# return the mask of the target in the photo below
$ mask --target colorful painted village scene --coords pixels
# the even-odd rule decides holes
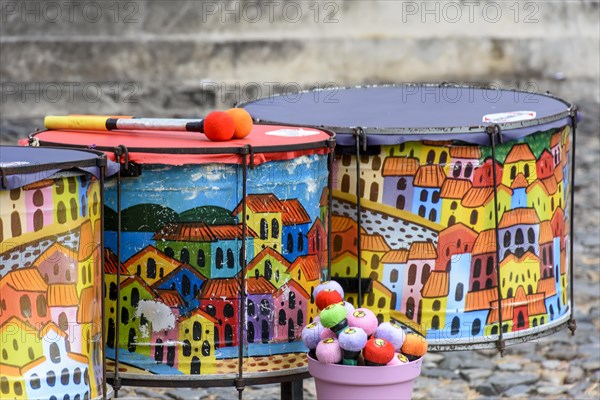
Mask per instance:
[[[107,357],[114,360],[117,346],[120,370],[133,374],[149,373],[165,375],[203,375],[237,373],[239,351],[242,346],[246,371],[271,371],[305,366],[301,329],[317,314],[311,292],[321,281],[323,269],[327,268],[326,244],[327,200],[327,155],[309,155],[290,160],[263,163],[248,171],[248,187],[245,202],[242,195],[241,166],[212,164],[177,166],[146,166],[139,177],[122,179],[121,232],[117,241],[117,208],[114,180],[106,182],[105,231],[105,329],[107,341]],[[242,292],[246,297],[246,318],[240,317],[240,299]],[[247,224],[245,239],[243,233],[243,215]],[[115,367],[112,361],[108,363],[108,370]],[[117,298],[121,307],[117,316]]]
[[[52,393],[52,399],[74,398],[84,400],[102,397],[103,363],[101,309],[102,300],[101,259],[101,212],[100,183],[93,175],[71,175],[52,179],[44,179],[16,189],[0,191],[0,198],[3,211],[0,217],[0,317],[0,398],[20,399],[31,398],[48,398],[48,393]]]
[[[498,291],[500,284],[502,315],[502,331],[507,334],[531,333],[538,327],[567,317],[570,308],[567,287],[569,267],[566,252],[569,240],[570,154],[569,126],[562,129],[533,134],[517,142],[501,144],[496,147],[496,187],[490,148],[449,142],[408,142],[394,146],[382,146],[380,155],[360,158],[361,226],[356,223],[356,157],[344,155],[336,159],[334,175],[332,238],[332,277],[357,277],[360,261],[362,278],[371,278],[371,289],[364,295],[363,304],[376,311],[380,320],[388,320],[393,309],[427,329],[428,341],[433,344],[452,344],[484,341],[484,337],[498,334],[500,317]],[[359,227],[361,234],[361,261],[356,252]],[[357,293],[346,293],[347,300],[355,304]],[[498,233],[495,229],[495,211],[498,215]],[[496,266],[500,269],[499,282]]]

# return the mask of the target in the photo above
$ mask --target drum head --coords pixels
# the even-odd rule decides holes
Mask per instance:
[[[253,117],[266,123],[280,123],[321,127],[333,130],[338,134],[346,133],[353,134],[355,127],[361,127],[366,134],[391,135],[405,134],[421,136],[415,139],[437,139],[426,134],[436,133],[443,141],[464,133],[462,140],[484,144],[488,142],[484,128],[491,124],[498,124],[504,130],[521,130],[510,134],[525,135],[532,132],[522,128],[545,124],[568,117],[569,104],[550,96],[518,91],[444,85],[406,85],[396,86],[337,88],[283,95],[261,99],[242,105]]]

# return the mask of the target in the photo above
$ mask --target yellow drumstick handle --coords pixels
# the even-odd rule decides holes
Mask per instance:
[[[44,126],[48,129],[61,129],[84,130],[92,130],[107,131],[106,122],[109,118],[105,116],[94,116],[88,115],[86,116],[46,116],[44,120]]]

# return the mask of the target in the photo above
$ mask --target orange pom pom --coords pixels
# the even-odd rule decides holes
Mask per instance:
[[[423,356],[427,351],[427,342],[425,338],[419,335],[415,334],[407,334],[404,342],[401,348],[401,352],[407,356],[412,356],[417,358]]]
[[[240,108],[233,108],[226,111],[225,112],[232,117],[235,123],[235,130],[233,138],[238,139],[244,138],[250,134],[252,130],[253,126],[253,122],[252,118],[248,112],[244,109]]]
[[[226,141],[232,139],[235,131],[235,123],[232,117],[224,112],[216,111],[208,114],[204,120],[204,132],[207,138],[213,141]]]

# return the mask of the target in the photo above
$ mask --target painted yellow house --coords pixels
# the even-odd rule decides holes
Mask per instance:
[[[14,400],[27,399],[31,398],[27,392],[27,388],[24,376],[26,375],[29,370],[38,366],[48,361],[44,355],[34,361],[30,362],[26,365],[22,367],[16,367],[7,365],[0,363],[0,389],[0,399],[7,399]]]
[[[177,368],[185,374],[199,374],[206,375],[216,373],[216,367],[215,344],[214,342],[216,319],[211,316],[201,309],[196,309],[189,316],[182,317],[178,320],[179,332],[179,338],[187,338],[184,345],[178,346],[178,359]]]
[[[383,276],[383,265],[381,262],[381,258],[391,249],[382,235],[377,234],[373,235],[361,235],[361,255],[368,263],[362,265],[363,274],[375,280],[381,280]]]
[[[43,347],[41,342],[39,341],[37,329],[16,317],[10,317],[0,328],[0,336],[1,352],[0,365],[8,365],[20,368],[43,356]]]
[[[381,202],[383,191],[383,176],[381,172],[383,163],[382,155],[374,155],[368,157],[364,156],[359,158],[361,174],[360,183],[360,198],[364,198],[376,202]],[[357,160],[355,156],[343,155],[338,163],[336,163],[337,175],[337,180],[339,183],[339,187],[342,192],[356,195],[356,166]]]
[[[447,306],[447,298],[449,291],[449,272],[441,271],[432,271],[422,290],[422,304],[420,318],[419,322],[424,328],[436,330],[441,329],[445,326],[445,321]]]
[[[473,187],[465,193],[461,203],[463,208],[460,213],[456,214],[456,222],[460,222],[474,230],[479,232],[489,229],[495,228],[494,201],[494,187]],[[512,190],[502,184],[497,187],[498,199],[497,197],[498,207],[498,219],[500,220],[505,211],[510,210],[512,198]]]
[[[181,263],[178,261],[168,256],[153,246],[148,246],[125,261],[124,266],[127,270],[129,274],[139,276],[149,286],[151,286],[158,281],[176,269]]]
[[[332,277],[358,277],[358,262],[357,255],[351,251],[347,250],[335,257],[332,261]],[[362,267],[361,274],[362,277],[367,278],[371,272],[364,268],[367,263],[366,259],[362,258],[361,263]]]
[[[536,159],[528,144],[526,143],[521,143],[514,145],[508,154],[504,162],[504,166],[502,176],[502,184],[508,187],[512,186],[513,181],[519,173],[522,173],[529,183],[531,183],[537,179]]]
[[[390,321],[390,311],[393,307],[396,301],[395,296],[388,288],[378,281],[374,280],[373,279],[372,284],[371,292],[363,294],[363,299],[362,306],[370,309],[376,315],[379,322]]]
[[[533,294],[537,287],[540,271],[540,259],[534,254],[528,251],[522,257],[518,258],[512,253],[501,261],[500,266],[501,293],[503,298],[513,298],[519,286],[523,288],[526,294]]]
[[[286,283],[290,278],[290,274],[288,271],[291,265],[289,261],[271,247],[266,247],[254,257],[252,261],[246,266],[246,278],[263,276],[266,279],[278,289]]]
[[[27,219],[26,198],[25,191],[19,188],[1,192],[2,210],[3,208],[2,216],[6,216],[10,215],[10,218],[0,218],[1,225],[0,228],[0,234],[2,238],[1,242],[5,242],[12,238],[20,236],[27,231]],[[5,251],[5,247],[3,245],[0,251]]]
[[[282,213],[284,209],[284,205],[274,194],[251,194],[246,197],[246,213],[247,225],[259,236],[254,238],[254,254],[258,254],[265,248],[270,247],[278,251],[282,251]],[[238,220],[241,224],[243,202],[240,202],[233,212],[233,215],[238,217]]]
[[[459,215],[461,212],[458,207],[466,193],[471,189],[472,185],[470,180],[445,178],[440,192],[440,196],[442,203],[440,222],[442,225],[451,226],[455,224],[459,219]]]
[[[306,292],[310,294],[310,300],[307,305],[307,314],[310,316],[314,316],[318,315],[318,310],[314,302],[313,293],[315,288],[320,282],[321,272],[321,268],[318,257],[314,255],[299,256],[290,266],[287,271],[290,277],[296,281]]]
[[[453,142],[447,141],[425,141],[405,142],[389,148],[389,152],[388,156],[409,157],[418,159],[420,165],[433,164],[441,165],[447,175],[450,166],[450,157],[449,152]]]
[[[80,184],[77,177],[73,176],[60,179],[57,179],[53,188],[53,196],[55,216],[54,224],[64,224],[68,222],[77,220],[80,216],[80,209],[79,188]]]
[[[102,205],[100,195],[100,184],[96,178],[92,177],[87,190],[87,202],[88,200],[87,209],[89,218],[93,230],[93,234],[101,234],[103,233],[96,230],[101,229],[100,221],[101,222]]]

